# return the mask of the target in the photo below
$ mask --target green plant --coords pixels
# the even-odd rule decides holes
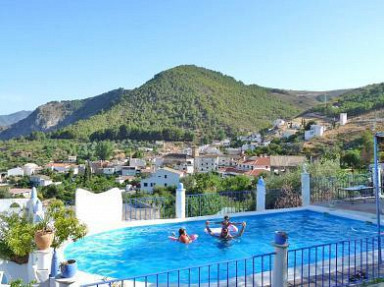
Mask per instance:
[[[75,241],[85,236],[87,231],[86,226],[80,223],[78,219],[75,216],[74,211],[65,207],[63,202],[58,200],[54,200],[48,207],[46,212],[45,217],[51,221],[53,225],[54,235],[54,239],[52,245],[53,248],[57,248],[61,246],[65,241],[70,239]]]
[[[20,206],[17,202],[13,202],[10,206],[10,208],[20,208]]]
[[[12,280],[10,283],[10,287],[31,287],[38,283],[37,282],[36,280],[32,280],[32,281],[28,283],[23,283],[25,282],[21,279],[15,279],[17,280]]]
[[[19,216],[18,214],[12,213],[5,214],[0,214],[0,257],[7,259],[15,259],[15,257],[22,257],[26,256],[34,249],[33,240],[34,227],[29,221],[26,215]]]

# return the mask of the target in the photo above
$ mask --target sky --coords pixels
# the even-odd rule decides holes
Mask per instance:
[[[183,64],[191,64],[222,72],[246,83],[276,88],[317,91],[357,87],[384,81],[384,1],[380,0],[222,0],[70,0],[63,1],[41,0],[0,0],[0,116],[22,110],[32,110],[48,101],[79,99],[94,96],[121,87],[128,89],[137,88],[161,71]]]

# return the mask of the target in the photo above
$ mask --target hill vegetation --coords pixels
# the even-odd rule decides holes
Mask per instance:
[[[195,133],[198,137],[208,139],[219,138],[225,135],[233,135],[239,132],[254,131],[270,126],[272,121],[278,117],[289,118],[299,113],[302,109],[296,107],[287,99],[256,85],[246,85],[241,82],[217,72],[193,66],[179,66],[156,75],[155,77],[142,86],[131,91],[126,91],[120,102],[109,110],[94,116],[87,120],[80,121],[64,129],[63,133],[68,133],[77,138],[118,139],[137,137],[138,133],[141,139],[174,139],[179,140],[183,138],[187,140],[191,140],[191,133]]]
[[[352,116],[357,116],[366,113],[370,111],[379,109],[384,108],[384,82],[379,84],[375,84],[360,88],[348,91],[340,96],[334,99],[326,106],[318,106],[315,110],[323,113],[327,115],[336,115],[340,113],[345,112]]]

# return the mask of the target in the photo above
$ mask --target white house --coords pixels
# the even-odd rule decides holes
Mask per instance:
[[[347,124],[347,113],[340,113],[340,125],[343,126]]]
[[[185,176],[183,172],[166,167],[160,169],[153,173],[150,177],[142,179],[141,182],[141,190],[147,192],[152,192],[155,186],[162,187],[175,186],[179,183],[181,178]]]
[[[243,171],[262,170],[266,171],[270,171],[271,168],[270,157],[253,157],[248,160],[243,161],[238,163],[237,168],[238,169]]]
[[[79,169],[77,165],[75,165],[68,163],[48,163],[45,167],[50,170],[55,171],[59,173],[68,173],[71,169],[75,175],[79,173]]]
[[[311,125],[310,130],[306,131],[305,130],[304,138],[306,141],[309,140],[314,137],[321,137],[323,135],[324,131],[324,126],[318,125]]]
[[[16,168],[9,169],[7,172],[7,176],[9,177],[10,176],[24,176],[24,169],[20,167],[16,167]]]
[[[103,168],[103,174],[108,175],[113,175],[115,172],[115,168],[113,167],[107,167]]]
[[[23,167],[24,171],[24,175],[28,175],[29,176],[35,173],[39,168],[39,166],[37,164],[33,163],[26,163]]]
[[[129,165],[134,167],[145,168],[146,166],[146,161],[144,159],[138,158],[130,158],[129,161]]]
[[[215,171],[218,169],[219,163],[219,155],[215,154],[204,154],[206,155],[201,155],[195,158],[195,171],[198,172],[206,172]]]
[[[124,176],[135,176],[140,173],[140,169],[138,167],[132,166],[123,166],[121,169],[121,175]]]
[[[30,178],[30,180],[34,185],[39,186],[47,186],[52,184],[53,182],[48,176],[42,175],[32,175]]]

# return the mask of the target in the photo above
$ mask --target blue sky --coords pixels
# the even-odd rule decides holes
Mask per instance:
[[[102,0],[61,1],[43,0],[1,0],[0,8],[0,114],[6,114],[24,109],[31,110],[49,101],[55,100],[78,99],[97,95],[119,87],[130,89],[139,86],[163,70],[182,64],[193,64],[222,72],[246,83],[254,83],[264,86],[289,89],[325,90],[355,87],[384,81],[384,1],[380,0],[294,0],[290,1],[256,0],[243,1],[223,0]]]

